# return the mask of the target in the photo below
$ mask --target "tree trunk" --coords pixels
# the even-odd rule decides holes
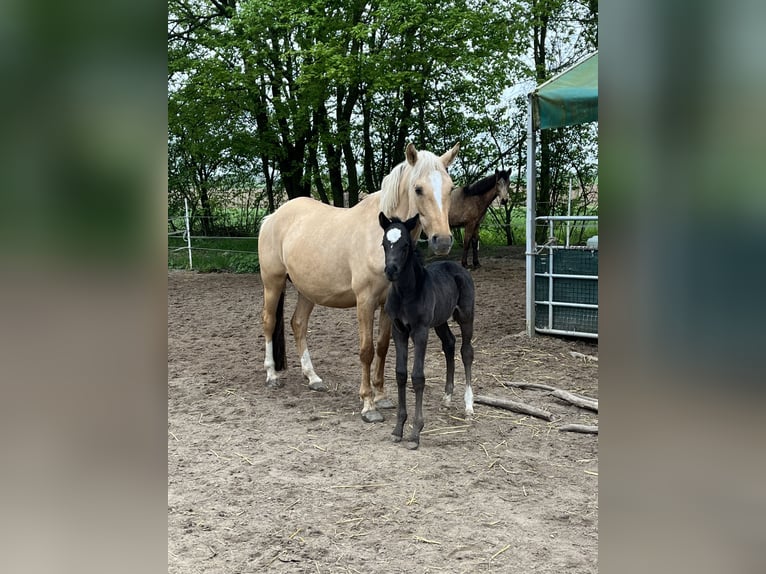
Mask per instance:
[[[329,199],[322,178],[318,162],[317,153],[315,144],[309,146],[309,162],[313,176],[314,186],[322,202],[329,204]]]
[[[407,143],[408,134],[411,123],[411,114],[414,104],[414,97],[412,92],[409,88],[405,87],[403,93],[403,106],[394,146],[393,154],[393,160],[392,164],[396,165],[404,160],[404,150]]]
[[[200,183],[199,194],[202,214],[201,219],[201,223],[203,234],[209,236],[213,235],[213,231],[212,208],[207,187],[209,186],[205,178]]]
[[[324,153],[327,172],[330,184],[330,193],[332,197],[332,205],[339,207],[343,207],[343,181],[341,167],[340,154],[333,142],[333,135],[330,128],[327,110],[325,104],[321,103],[314,114],[316,129]]]
[[[350,87],[348,95],[344,104],[340,106],[340,97],[337,110],[338,114],[338,134],[345,164],[347,179],[346,191],[348,194],[348,201],[346,206],[350,207],[357,204],[359,199],[359,185],[356,165],[356,161],[351,143],[351,118],[359,96],[358,84]]]
[[[375,156],[371,141],[371,114],[365,92],[361,97],[363,124],[362,127],[363,149],[363,174],[364,184],[368,193],[374,193],[380,188],[379,181],[375,178],[374,164]]]

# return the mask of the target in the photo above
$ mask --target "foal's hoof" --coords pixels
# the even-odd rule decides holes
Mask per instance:
[[[392,442],[397,443],[401,442],[402,441],[402,437],[395,434],[392,434],[391,438]]]
[[[363,421],[369,423],[383,422],[384,418],[380,412],[376,410],[370,410],[362,413],[361,416]]]
[[[391,409],[395,408],[396,405],[394,403],[391,399],[386,397],[376,402],[375,401],[375,406],[379,409]]]
[[[410,450],[414,450],[418,449],[419,445],[419,442],[418,442],[410,440],[406,443],[406,447]]]
[[[328,388],[324,381],[320,380],[318,381],[310,382],[308,385],[309,389],[315,391],[320,392],[324,392],[328,390]]]
[[[274,379],[268,379],[266,382],[266,387],[270,389],[275,389],[280,388],[284,386],[284,384],[280,379],[276,378]]]

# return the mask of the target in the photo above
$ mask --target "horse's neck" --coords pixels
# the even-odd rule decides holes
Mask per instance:
[[[413,248],[410,253],[405,267],[394,285],[399,294],[404,297],[408,296],[419,295],[422,290],[422,286],[425,278],[425,269]]]
[[[484,203],[489,204],[493,201],[498,194],[498,189],[497,184],[483,193],[478,195],[480,196]]]
[[[402,221],[406,221],[412,218],[418,212],[414,206],[410,209],[410,202],[406,199],[399,203],[394,211],[392,216],[398,218]],[[411,233],[412,238],[418,238],[421,228],[419,221],[416,227]]]
[[[497,182],[493,185],[482,192],[473,192],[476,186],[479,182],[473,186],[469,186],[464,189],[464,195],[469,196],[480,198],[484,202],[488,204],[498,195],[498,189]]]

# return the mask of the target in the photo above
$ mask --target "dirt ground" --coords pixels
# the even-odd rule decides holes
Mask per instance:
[[[355,311],[317,307],[311,317],[309,346],[316,371],[334,390],[322,394],[308,390],[288,328],[288,368],[283,389],[266,390],[261,325],[262,292],[259,275],[201,274],[173,270],[168,273],[168,568],[169,574],[277,572],[314,573],[347,572],[380,573],[472,572],[591,573],[598,572],[598,436],[557,431],[563,423],[597,424],[597,415],[549,396],[544,391],[504,388],[508,381],[543,383],[598,398],[598,344],[541,335],[530,340],[524,333],[524,259],[518,250],[511,248],[483,255],[481,268],[472,272],[478,293],[475,332],[474,393],[524,402],[553,412],[553,423],[476,403],[473,422],[463,419],[463,370],[457,353],[454,401],[447,410],[440,403],[446,369],[437,336],[432,333],[426,360],[425,425],[419,450],[411,451],[391,441],[396,411],[384,411],[385,423],[367,424],[360,419],[358,342]],[[395,403],[394,348],[391,343],[386,370],[386,392]],[[289,287],[286,308],[288,320],[295,303],[295,292]],[[407,395],[410,418],[414,410],[414,394]]]

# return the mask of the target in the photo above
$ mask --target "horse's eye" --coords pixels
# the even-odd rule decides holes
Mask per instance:
[[[421,195],[423,194],[423,190],[422,186],[416,186],[415,189],[415,191],[417,195]]]

